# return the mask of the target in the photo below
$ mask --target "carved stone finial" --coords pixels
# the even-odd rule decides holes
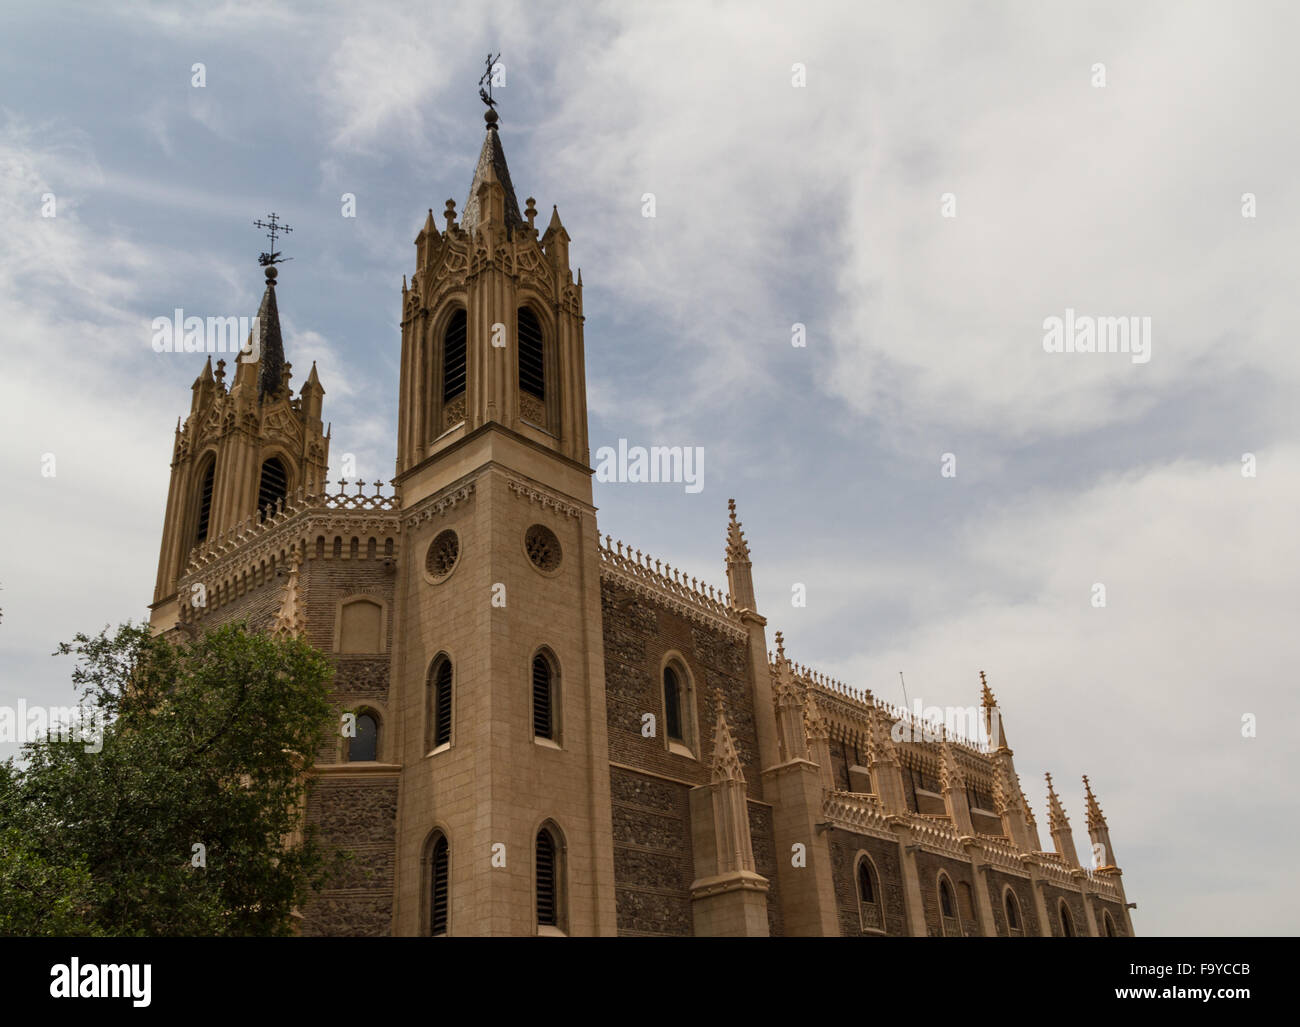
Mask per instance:
[[[727,563],[748,563],[750,559],[750,553],[743,533],[741,524],[736,517],[736,505],[734,499],[729,499],[728,503],[729,511],[729,518],[727,536],[726,557]]]

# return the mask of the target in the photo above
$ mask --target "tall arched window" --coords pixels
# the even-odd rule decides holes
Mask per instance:
[[[680,678],[676,670],[671,666],[664,669],[664,677],[665,729],[670,740],[684,743],[681,686]]]
[[[1103,914],[1103,921],[1104,933],[1106,937],[1117,937],[1118,933],[1115,923],[1109,911],[1107,909]]]
[[[453,669],[450,659],[443,653],[433,662],[426,686],[426,752],[451,742]]]
[[[259,486],[258,501],[259,518],[263,520],[275,512],[276,504],[287,497],[288,489],[288,477],[283,462],[277,457],[271,457],[262,464]]]
[[[1023,932],[1018,901],[1014,893],[1008,888],[1004,895],[1004,904],[1009,936],[1014,937],[1023,936]]]
[[[859,859],[856,877],[861,929],[865,932],[869,930],[883,930],[883,922],[881,897],[874,869],[869,858],[864,855]]]
[[[554,664],[548,653],[543,650],[534,655],[531,667],[533,723],[535,737],[557,741],[557,675]]]
[[[1067,937],[1075,937],[1075,930],[1070,912],[1065,900],[1061,899],[1058,905],[1059,915],[1061,926],[1062,936]]]
[[[535,313],[527,306],[518,309],[517,320],[519,388],[523,392],[544,401],[546,397],[543,339],[542,327]]]
[[[957,913],[952,889],[946,877],[941,876],[939,880],[939,899],[943,936],[961,936],[961,928],[960,919]]]
[[[356,735],[348,741],[348,762],[357,762],[376,761],[378,757],[378,736],[379,726],[377,717],[369,711],[360,713],[357,717],[355,727]]]
[[[536,899],[537,921],[539,928],[562,929],[564,925],[563,890],[563,849],[556,832],[549,826],[544,826],[538,831],[535,848]]]
[[[449,844],[445,835],[439,833],[434,840],[429,853],[429,913],[430,935],[435,937],[447,935],[448,913],[449,861]]]
[[[451,317],[444,334],[443,349],[442,397],[444,404],[465,393],[466,387],[466,356],[467,316],[465,310],[457,310]]]
[[[215,457],[210,457],[200,478],[197,527],[195,539],[196,544],[204,542],[208,538],[211,518],[211,509],[214,489]]]

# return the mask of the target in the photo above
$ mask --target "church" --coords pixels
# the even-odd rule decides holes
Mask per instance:
[[[980,672],[980,705],[991,741],[982,744],[947,731],[895,731],[908,713],[795,661],[756,604],[751,553],[734,505],[718,514],[727,588],[709,586],[601,530],[594,505],[586,399],[582,276],[570,269],[569,237],[555,208],[542,226],[532,197],[521,210],[505,159],[496,111],[492,109],[466,204],[428,215],[415,240],[414,271],[402,284],[396,471],[390,489],[358,482],[330,492],[323,387],[314,365],[295,395],[279,325],[276,266],[269,262],[251,359],[208,361],[192,387],[191,409],[176,431],[151,623],[156,632],[184,632],[242,619],[254,629],[300,636],[332,656],[341,729],[316,756],[306,813],[327,842],[355,853],[347,874],[299,911],[302,936],[1130,936],[1134,931],[1106,820],[1086,778],[1088,840],[1083,860],[1049,775],[1046,800],[1052,848],[1043,849],[991,685]]]

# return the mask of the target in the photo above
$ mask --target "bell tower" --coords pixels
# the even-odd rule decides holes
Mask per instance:
[[[291,365],[285,361],[276,297],[277,268],[270,262],[265,265],[265,288],[259,311],[243,347],[230,355],[236,362],[233,384],[226,386],[226,359],[208,360],[193,385],[191,412],[176,430],[158,573],[150,620],[155,631],[165,631],[179,624],[181,601],[176,589],[192,551],[242,523],[273,513],[294,494],[317,495],[324,491],[328,465],[329,436],[321,431],[323,390],[314,365],[297,398],[290,389]]]
[[[409,284],[403,279],[397,475],[403,538],[398,568],[393,676],[402,725],[396,934],[614,934],[616,930],[598,541],[588,456],[581,279],[570,271],[567,234],[556,210],[540,235],[532,198],[521,213],[499,135],[498,114],[490,108],[482,147],[459,224],[454,201],[448,199],[440,230],[431,209],[415,241],[416,262]]]

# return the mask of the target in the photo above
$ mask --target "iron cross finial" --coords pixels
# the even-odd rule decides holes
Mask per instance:
[[[491,94],[492,86],[493,70],[500,57],[500,52],[494,57],[489,53],[485,60],[485,71],[479,80],[479,95],[483,102],[490,108],[495,108],[496,103]]]
[[[257,227],[267,229],[272,251],[259,254],[259,264],[266,267],[279,263],[292,258],[281,258],[279,252],[275,250],[275,243],[277,235],[291,233],[293,229],[289,226],[280,222],[276,213],[272,212],[268,217],[267,221],[257,220],[252,223]]]

